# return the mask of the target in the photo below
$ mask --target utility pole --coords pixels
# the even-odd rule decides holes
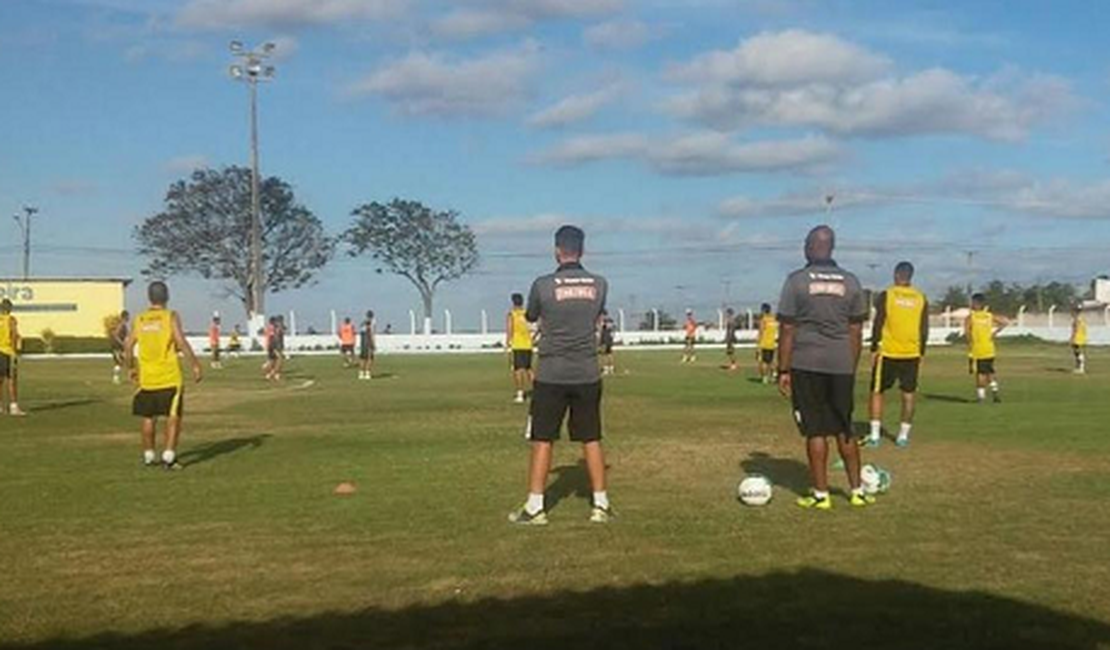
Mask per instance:
[[[12,216],[17,223],[21,230],[23,238],[23,250],[22,273],[23,279],[26,280],[30,278],[30,251],[32,218],[39,212],[38,208],[28,205],[23,207],[23,214],[18,213]]]
[[[246,49],[241,41],[231,41],[230,51],[242,61],[231,66],[229,71],[232,78],[249,86],[250,108],[251,170],[251,226],[250,249],[250,293],[252,309],[250,316],[252,322],[251,333],[252,339],[265,313],[265,296],[266,292],[263,263],[259,160],[258,145],[257,88],[259,83],[273,80],[276,70],[273,65],[264,65],[264,61],[272,55],[276,47],[272,42],[264,43],[259,49]]]

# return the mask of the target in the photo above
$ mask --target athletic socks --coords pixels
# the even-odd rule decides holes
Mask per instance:
[[[156,452],[152,449],[147,449],[149,450],[144,450],[143,455],[144,464],[151,465],[155,463],[156,457]]]
[[[163,463],[167,465],[171,465],[175,462],[176,458],[176,454],[174,450],[167,449],[163,451],[162,455],[162,459]]]
[[[997,381],[993,380],[990,383],[990,388],[993,393],[995,393],[999,392],[999,385]]]
[[[870,420],[870,439],[876,441],[880,439],[881,433],[881,421],[877,420]]]
[[[595,491],[593,494],[593,507],[599,508],[607,510],[610,506],[609,500],[606,491]]]
[[[851,492],[852,495],[862,497],[865,493],[863,487],[852,488]],[[818,494],[815,492],[815,497]]]
[[[912,428],[912,423],[902,422],[900,425],[898,436],[899,439],[908,439]]]
[[[526,513],[530,515],[534,515],[544,510],[544,494],[529,493],[527,500],[524,507]]]
[[[824,500],[829,498],[829,491],[819,491],[815,489],[811,492],[814,498],[820,500]]]
[[[986,398],[986,389],[981,387],[977,389],[976,393],[979,401],[984,401]]]

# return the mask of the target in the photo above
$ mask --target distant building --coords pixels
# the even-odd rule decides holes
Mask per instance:
[[[43,330],[50,329],[59,337],[106,337],[104,322],[106,317],[119,314],[125,307],[125,290],[132,280],[125,278],[47,278],[38,277],[26,280],[20,279],[0,278],[0,299],[7,298],[12,300],[23,338],[38,338]]]

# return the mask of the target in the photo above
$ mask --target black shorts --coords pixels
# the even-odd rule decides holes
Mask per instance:
[[[12,377],[14,365],[12,357],[4,353],[0,353],[0,379],[8,379]]]
[[[598,382],[586,384],[554,384],[535,382],[528,425],[529,439],[536,441],[554,441],[559,439],[563,422],[569,409],[568,429],[570,440],[578,442],[588,442],[601,440],[601,409],[602,383]]]
[[[972,374],[983,375],[991,375],[995,374],[994,358],[987,359],[969,360],[969,369]]]
[[[773,349],[760,349],[760,361],[765,364],[772,364],[774,361],[776,351]]]
[[[735,341],[726,341],[726,353],[730,356],[735,353]]]
[[[834,435],[854,436],[852,417],[854,406],[854,376],[794,370],[790,373],[792,377],[792,400],[795,419],[801,433],[806,437],[816,437]]]
[[[340,347],[341,353],[345,355],[354,354],[354,345],[342,344]]]
[[[601,345],[601,353],[605,355],[609,355],[613,353],[614,343],[612,342],[603,342]]]
[[[871,392],[885,392],[894,386],[896,381],[903,392],[912,393],[917,391],[920,363],[920,359],[915,358],[909,359],[894,359],[882,357],[877,363],[872,373]]]
[[[145,418],[168,417],[180,417],[183,412],[183,388],[172,387],[158,390],[141,390],[136,393],[133,400],[133,415]]]
[[[220,359],[220,355],[221,351],[220,347],[217,345],[211,347],[211,353],[214,360],[217,361]]]
[[[513,367],[514,371],[526,370],[530,370],[532,367],[533,352],[530,350],[514,350],[512,352]]]
[[[360,347],[359,356],[360,359],[366,361],[374,359],[375,349],[371,347],[365,346]]]

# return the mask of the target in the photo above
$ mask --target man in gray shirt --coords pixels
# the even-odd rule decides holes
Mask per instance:
[[[864,293],[856,276],[838,266],[832,257],[836,234],[827,226],[818,226],[808,233],[805,244],[806,267],[790,274],[785,282],[779,304],[778,315],[781,325],[779,345],[780,391],[792,400],[795,420],[807,443],[807,452],[813,486],[812,495],[798,498],[798,506],[826,510],[831,508],[827,476],[828,438],[834,436],[847,471],[853,506],[867,506],[875,499],[862,491],[860,476],[860,453],[854,439],[852,416],[854,401],[855,374],[862,346],[862,328],[870,313]]]
[[[601,423],[600,406],[602,389],[597,356],[596,329],[605,305],[608,288],[606,279],[584,270],[580,262],[584,248],[584,232],[575,226],[563,226],[555,233],[555,256],[559,266],[554,273],[538,278],[533,284],[528,298],[526,319],[539,324],[539,366],[535,381],[527,432],[532,444],[528,498],[523,506],[508,517],[512,523],[538,525],[547,524],[544,493],[551,464],[553,443],[559,439],[563,421],[569,412],[568,432],[571,440],[581,442],[593,493],[590,522],[607,523],[612,515],[605,484],[605,463],[601,445]]]

